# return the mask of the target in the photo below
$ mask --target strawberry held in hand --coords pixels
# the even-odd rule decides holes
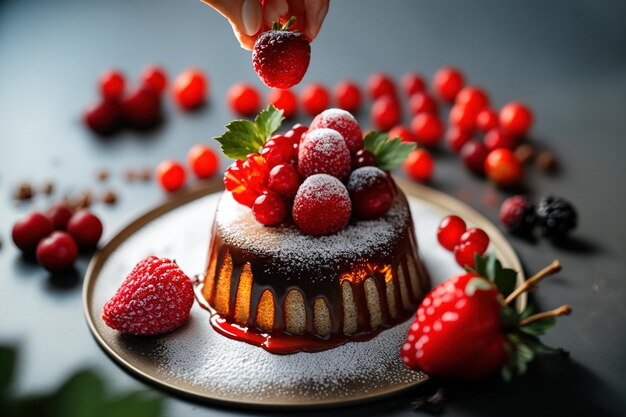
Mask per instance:
[[[286,89],[298,84],[302,79],[307,71],[310,59],[310,47],[309,42],[303,33],[289,30],[296,18],[292,16],[281,28],[278,23],[274,23],[272,29],[260,35],[253,46],[252,61],[254,69],[260,78],[268,87]]]
[[[533,315],[531,306],[519,313],[509,305],[518,296],[544,277],[560,270],[560,264],[556,261],[514,290],[517,272],[503,268],[494,255],[488,257],[475,256],[475,270],[452,278],[437,286],[423,301],[410,328],[407,338],[401,349],[402,360],[409,367],[421,370],[432,376],[475,380],[484,378],[500,370],[506,381],[516,373],[522,374],[536,354],[555,351],[540,342],[539,337],[555,324],[555,316],[571,313],[571,309],[566,305],[552,311]]]
[[[188,317],[194,300],[192,282],[176,264],[168,259],[149,256],[138,263],[124,281],[118,291],[104,306],[102,317],[107,326],[119,331],[136,335],[151,335],[169,332],[181,326]]]

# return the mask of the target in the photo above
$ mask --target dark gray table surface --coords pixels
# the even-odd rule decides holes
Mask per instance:
[[[626,6],[622,1],[443,1],[334,1],[320,36],[312,45],[312,62],[303,84],[317,80],[330,85],[347,76],[363,83],[371,72],[381,69],[399,77],[408,70],[417,70],[430,77],[439,66],[452,63],[463,69],[471,82],[487,87],[496,105],[515,99],[529,103],[537,114],[532,139],[560,155],[563,169],[555,176],[545,176],[532,169],[528,171],[528,188],[535,197],[551,191],[571,199],[580,211],[580,225],[569,245],[558,248],[543,240],[534,243],[511,238],[528,272],[533,272],[559,257],[565,271],[544,284],[536,300],[545,309],[569,302],[575,314],[561,320],[545,342],[571,350],[571,359],[543,358],[529,372],[508,385],[494,380],[451,387],[444,415],[625,415],[626,390],[626,293],[624,263],[626,236],[624,224],[626,137]],[[0,2],[0,236],[4,242],[0,255],[0,343],[18,343],[21,349],[18,389],[22,394],[50,388],[81,366],[97,367],[118,387],[137,388],[143,385],[112,363],[94,343],[83,318],[80,281],[51,279],[41,268],[24,261],[10,242],[11,224],[31,208],[46,208],[47,200],[39,196],[31,205],[16,205],[10,195],[22,179],[39,184],[53,178],[61,193],[95,188],[94,171],[105,166],[114,174],[109,184],[120,192],[120,201],[114,208],[98,206],[93,209],[104,218],[107,238],[139,214],[165,200],[156,184],[127,184],[121,179],[125,168],[151,166],[168,157],[183,159],[190,145],[211,140],[233,116],[224,104],[226,89],[241,79],[261,86],[249,63],[250,54],[237,46],[226,21],[200,1],[130,1],[22,0]],[[180,113],[169,99],[165,102],[167,121],[158,131],[144,134],[125,132],[107,141],[94,137],[80,123],[81,110],[96,97],[95,81],[102,69],[112,66],[122,68],[134,82],[145,63],[162,63],[172,76],[187,66],[200,66],[212,80],[210,105],[193,114]],[[455,157],[439,152],[433,186],[461,198],[495,221],[498,208],[489,202],[507,195],[466,173]],[[360,408],[324,412],[329,415],[414,415],[405,408],[407,398],[385,400]],[[243,415],[239,411],[194,404],[173,397],[167,402],[170,415]],[[87,259],[83,259],[77,268],[83,273]],[[369,125],[367,114],[360,114],[365,126]]]

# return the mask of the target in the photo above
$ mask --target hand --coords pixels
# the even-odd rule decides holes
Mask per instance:
[[[310,42],[317,36],[329,8],[329,0],[263,0],[206,0],[202,0],[223,15],[231,24],[235,35],[244,49],[251,50],[256,40],[261,33],[270,28],[273,22],[285,23],[291,16],[296,16],[296,21],[290,28],[303,32]]]

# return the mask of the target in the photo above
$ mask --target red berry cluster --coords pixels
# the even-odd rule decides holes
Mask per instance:
[[[475,254],[482,255],[486,252],[490,241],[488,236],[481,228],[467,228],[463,219],[455,215],[451,215],[444,218],[440,224],[437,233],[437,237],[440,244],[446,249],[453,252],[457,263],[462,267],[467,267],[474,268],[474,258]]]
[[[201,144],[197,144],[188,151],[187,162],[191,170],[198,179],[204,179],[209,178],[216,173],[219,167],[219,159],[215,152],[210,148]],[[170,159],[162,162],[157,166],[156,172],[156,176],[160,184],[165,191],[170,192],[178,190],[184,186],[187,176],[184,166],[180,162]]]
[[[373,154],[364,148],[363,134],[357,121],[349,112],[339,109],[328,109],[317,115],[309,127],[296,125],[285,133],[272,136],[263,146],[260,152],[249,154],[246,158],[235,161],[225,172],[224,183],[227,190],[231,192],[236,201],[251,208],[257,221],[268,226],[280,224],[291,214],[295,224],[304,234],[321,235],[333,233],[344,227],[353,215],[361,219],[373,219],[384,215],[392,205],[395,195],[393,180],[383,171],[375,166],[376,162]]]
[[[83,115],[84,123],[94,132],[103,135],[109,135],[115,133],[125,126],[135,129],[151,129],[160,123],[162,119],[162,97],[167,87],[167,74],[162,68],[153,65],[145,68],[141,73],[139,86],[131,91],[127,91],[125,77],[119,70],[111,69],[104,71],[99,80],[100,101],[88,108]],[[182,109],[188,110],[198,107],[204,102],[208,87],[208,82],[205,75],[199,69],[189,69],[182,72],[175,80],[172,86],[172,93],[175,100]]]
[[[50,271],[57,272],[69,269],[77,257],[79,247],[83,249],[93,249],[97,244],[101,236],[103,228],[100,219],[88,210],[83,210],[73,213],[70,208],[62,204],[58,204],[51,207],[46,214],[34,211],[14,224],[12,231],[12,237],[15,244],[22,252],[28,256],[35,255],[40,264]]]

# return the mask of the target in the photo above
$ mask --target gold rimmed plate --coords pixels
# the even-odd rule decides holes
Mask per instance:
[[[107,327],[101,320],[102,307],[113,294],[137,261],[149,255],[173,258],[189,276],[204,271],[213,216],[222,185],[216,181],[197,189],[180,194],[136,219],[120,231],[93,257],[86,274],[83,291],[84,310],[89,327],[97,342],[112,359],[131,373],[159,387],[193,399],[250,408],[285,408],[335,406],[377,399],[405,391],[427,380],[427,375],[404,368],[399,355],[410,321],[388,329],[367,342],[354,342],[323,352],[274,355],[258,347],[226,338],[215,332],[209,322],[209,314],[197,305],[192,308],[190,319],[184,326],[168,334],[149,337],[124,335]],[[520,261],[511,246],[495,225],[461,201],[428,187],[398,180],[399,185],[407,195],[415,225],[420,254],[435,284],[463,271],[455,263],[450,253],[441,248],[436,239],[436,230],[443,215],[459,214],[470,224],[484,229],[491,238],[491,250],[495,251],[504,266],[522,271]],[[522,308],[527,300],[524,296],[519,298],[517,307]],[[525,279],[521,271],[518,275],[518,285]]]

